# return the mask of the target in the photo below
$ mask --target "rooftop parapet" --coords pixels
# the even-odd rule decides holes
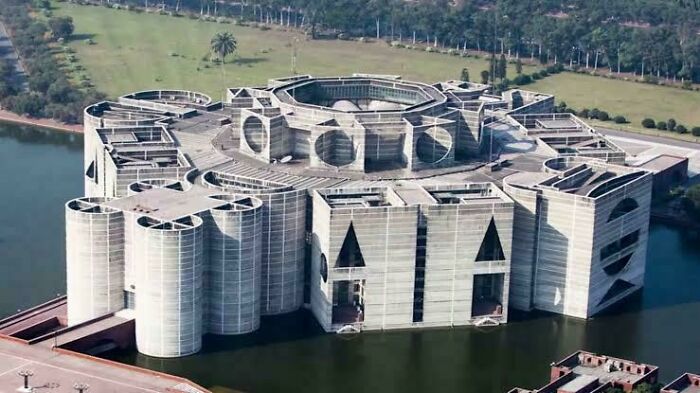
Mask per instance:
[[[134,169],[139,168],[143,169],[150,168],[187,168],[192,166],[180,150],[175,148],[159,147],[149,149],[142,146],[138,146],[134,148],[127,148],[113,149],[110,153],[112,160],[117,168],[124,169]]]
[[[138,105],[130,105],[121,103],[105,101],[88,106],[84,111],[84,120],[86,124],[96,128],[123,127],[131,127],[151,125],[161,122],[168,122],[169,116],[165,113]]]
[[[438,204],[450,204],[473,205],[487,203],[491,204],[497,202],[512,203],[512,199],[492,183],[467,183],[463,184],[435,185],[423,187],[436,200]]]
[[[663,393],[700,393],[700,375],[697,374],[685,373],[673,381],[662,388],[660,392]]]
[[[331,209],[365,208],[403,207],[407,205],[391,187],[364,187],[362,188],[346,188],[324,189],[313,191],[319,194]]]
[[[561,192],[594,199],[598,198],[614,190],[628,185],[634,181],[650,174],[646,171],[607,163],[601,160],[572,156],[552,158],[544,162],[542,172],[538,173],[525,172],[517,173],[504,178],[504,183],[510,186],[535,190],[547,190]]]
[[[512,114],[507,117],[516,124],[524,135],[535,139],[540,146],[549,148],[553,156],[583,156],[602,159],[606,161],[617,163],[624,163],[626,154],[623,150],[575,116],[567,113],[549,113],[547,114]]]
[[[99,128],[96,131],[102,143],[106,145],[111,145],[115,147],[126,145],[153,146],[166,146],[175,147],[175,142],[172,136],[164,126],[144,126],[142,127],[121,127]]]
[[[209,188],[214,188],[223,191],[245,194],[271,194],[293,190],[291,186],[283,183],[236,175],[228,173],[213,171],[207,171],[202,177],[202,181],[203,185]]]
[[[552,381],[558,381],[562,376],[573,374],[576,376],[585,376],[588,378],[594,377],[601,384],[610,383],[614,386],[618,386],[627,392],[631,392],[634,387],[643,382],[652,383],[656,382],[658,375],[658,367],[650,365],[638,363],[627,360],[593,353],[584,351],[579,351],[558,362],[552,364],[551,375]],[[579,390],[566,390],[569,392],[575,393]]]
[[[300,107],[331,112],[386,112],[423,110],[435,105],[442,104],[447,101],[447,97],[436,88],[422,83],[372,77],[354,77],[305,78],[272,88],[273,95],[283,103]],[[368,100],[367,107],[355,105],[354,107],[346,106],[339,109],[334,107],[332,103],[348,101],[352,102],[359,100]],[[379,105],[379,103],[390,103],[399,104],[393,106]]]

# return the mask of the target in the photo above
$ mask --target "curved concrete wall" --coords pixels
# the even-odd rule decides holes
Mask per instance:
[[[260,324],[261,287],[262,223],[262,201],[250,197],[216,196],[213,198],[232,202],[210,210],[210,219],[208,223],[209,262],[206,274],[206,296],[208,303],[206,319],[208,332],[215,334],[241,334],[251,332],[258,329]]]
[[[261,311],[262,315],[273,315],[296,311],[303,303],[306,209],[307,193],[305,189],[296,190],[284,184],[210,171],[202,176],[203,186],[227,192],[254,196],[263,202],[262,225],[262,306]]]
[[[264,205],[263,216],[262,283],[262,315],[268,315],[281,314],[297,310],[303,303],[305,244],[305,224],[307,191],[303,189],[280,193],[254,195],[262,200]]]
[[[124,265],[124,248],[123,215],[121,211],[103,206],[104,198],[83,198],[70,201],[66,204],[66,253],[67,273],[68,325],[74,325],[119,310],[123,307]]]
[[[202,219],[195,216],[189,216],[175,221],[160,221],[144,217],[139,218],[135,227],[135,241],[141,258],[136,268],[136,313],[137,319],[136,332],[137,351],[150,356],[161,357],[178,357],[195,353],[201,348],[203,311],[203,276],[205,255],[204,244],[204,228]]]

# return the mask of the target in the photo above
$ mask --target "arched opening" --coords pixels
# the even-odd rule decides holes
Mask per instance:
[[[615,261],[604,266],[603,268],[606,274],[611,275],[615,275],[619,273],[629,264],[633,254],[631,253],[627,255],[620,258]]]
[[[328,279],[328,265],[326,256],[323,254],[321,254],[320,273],[321,276],[324,283],[326,283]]]
[[[633,211],[639,207],[638,203],[632,198],[625,198],[616,205],[613,209],[609,217],[608,222],[612,221],[625,215]]]
[[[452,137],[445,129],[438,127],[434,127],[423,132],[416,142],[416,155],[420,161],[429,164],[434,164],[444,159],[449,153],[452,146]]]
[[[326,132],[317,138],[314,147],[316,153],[320,160],[329,165],[338,167],[350,164],[355,160],[355,154],[352,140],[343,130],[332,130]]]
[[[243,131],[246,143],[256,153],[261,153],[263,149],[267,144],[267,135],[262,121],[258,117],[251,116],[246,119],[243,124]]]

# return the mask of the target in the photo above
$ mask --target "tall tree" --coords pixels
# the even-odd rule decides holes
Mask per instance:
[[[212,51],[217,54],[222,61],[222,63],[225,63],[225,57],[230,54],[232,54],[236,51],[237,47],[237,41],[231,32],[220,32],[215,34],[210,43]]]

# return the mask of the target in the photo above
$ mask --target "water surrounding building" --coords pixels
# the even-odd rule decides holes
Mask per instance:
[[[660,390],[661,393],[691,393],[700,391],[700,375],[686,373],[664,386],[659,383],[659,368],[656,366],[589,352],[580,350],[562,360],[551,364],[549,383],[541,388],[533,390],[518,388],[511,389],[508,393],[600,393],[616,389],[627,393],[631,393],[646,387],[650,391]]]
[[[324,330],[340,332],[381,329],[500,324],[507,321],[507,306],[525,310],[540,309],[586,319],[640,289],[643,283],[652,175],[648,172],[623,166],[626,153],[572,115],[552,113],[554,97],[515,89],[498,96],[489,94],[487,85],[455,82],[427,84],[369,76],[318,78],[300,76],[270,81],[267,87],[229,89],[224,104],[201,94],[183,91],[144,91],[123,96],[116,102],[101,102],[85,109],[85,197],[68,202],[68,300],[69,321],[76,323],[127,307],[137,310],[136,343],[142,353],[160,357],[178,357],[199,351],[203,333],[238,334],[255,330],[261,315],[288,313],[308,303]],[[238,220],[234,231],[226,220]]]
[[[122,362],[186,377],[205,387],[222,386],[250,392],[355,392],[365,390],[392,392],[424,392],[439,384],[443,392],[503,392],[515,386],[538,387],[548,383],[550,361],[565,357],[580,348],[660,366],[660,380],[671,381],[683,372],[700,370],[699,358],[695,356],[697,316],[700,311],[700,293],[692,286],[667,284],[671,282],[695,282],[700,279],[700,248],[690,232],[654,223],[650,228],[644,290],[622,305],[588,320],[538,313],[509,313],[509,323],[496,329],[462,328],[388,331],[350,336],[321,334],[313,316],[305,310],[286,315],[263,317],[260,329],[251,334],[235,336],[204,336],[202,351],[194,356],[165,360],[142,355],[131,349],[102,355]],[[0,220],[9,225],[0,229],[0,260],[12,262],[0,264],[0,313],[5,316],[65,292],[64,240],[61,235],[64,225],[63,201],[82,194],[82,180],[74,175],[82,165],[82,136],[0,123],[0,155],[5,159],[8,187],[0,211]],[[51,184],[52,193],[34,191]],[[40,211],[42,226],[33,220]],[[13,390],[21,381],[14,376]]]

